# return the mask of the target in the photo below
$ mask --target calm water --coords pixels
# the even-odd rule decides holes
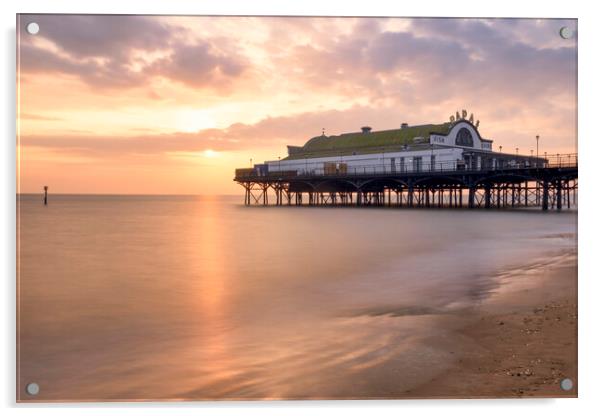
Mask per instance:
[[[40,196],[21,196],[20,213],[19,391],[31,380],[41,385],[40,399],[56,400],[246,398],[307,398],[395,397],[449,365],[449,351],[462,348],[452,333],[472,309],[498,288],[502,271],[544,259],[574,246],[577,213],[505,212],[334,208],[242,207],[242,197],[51,196],[49,207],[43,207]]]

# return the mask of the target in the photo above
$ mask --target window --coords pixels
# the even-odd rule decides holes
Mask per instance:
[[[413,170],[417,172],[418,172],[422,171],[422,157],[414,157],[413,162]]]
[[[474,146],[472,135],[470,131],[466,128],[461,128],[456,135],[455,144],[459,146],[471,147],[475,147]]]
[[[400,170],[401,172],[405,172],[406,170],[405,163],[405,159],[404,157],[400,157]]]

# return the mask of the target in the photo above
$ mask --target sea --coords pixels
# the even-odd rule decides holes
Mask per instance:
[[[17,195],[17,387],[19,400],[84,401],[298,399],[360,399],[397,398],[450,367],[452,357],[462,353],[462,340],[456,332],[509,279],[529,278],[515,272],[534,264],[543,264],[576,249],[577,211],[430,209],[344,207],[245,207],[242,196],[174,196],[50,195],[47,207],[39,195]],[[40,386],[36,397],[24,392],[30,382]]]

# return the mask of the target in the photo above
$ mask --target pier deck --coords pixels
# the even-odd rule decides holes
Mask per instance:
[[[245,189],[245,205],[373,206],[448,208],[480,208],[495,209],[539,206],[542,210],[570,208],[577,203],[578,161],[576,154],[565,154],[547,158],[545,165],[539,166],[525,164],[494,169],[481,167],[464,169],[442,165],[433,165],[426,171],[387,171],[383,165],[368,166],[348,172],[315,172],[298,174],[294,171],[273,172],[259,174],[251,169],[237,169],[234,180]]]

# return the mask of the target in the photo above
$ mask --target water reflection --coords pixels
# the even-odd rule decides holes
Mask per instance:
[[[239,206],[239,199],[186,197],[96,197],[56,196],[48,207],[42,207],[37,197],[24,197],[21,205],[20,342],[20,390],[34,378],[41,386],[40,398],[46,400],[394,397],[449,364],[447,349],[454,340],[451,334],[469,310],[497,289],[501,271],[573,246],[576,214],[542,215],[502,212],[278,208],[248,209]]]

